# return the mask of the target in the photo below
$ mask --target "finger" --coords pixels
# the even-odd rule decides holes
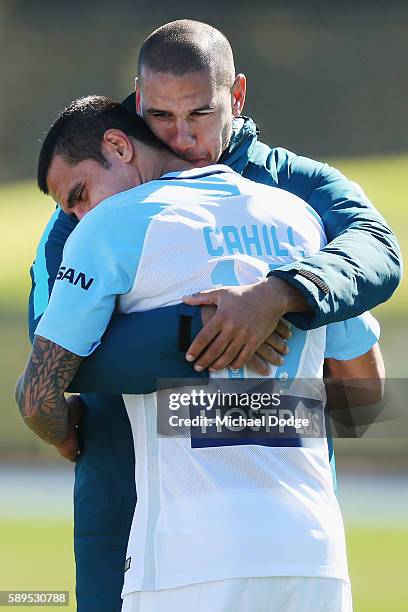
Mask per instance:
[[[234,357],[239,353],[242,343],[236,346],[236,343],[232,343],[231,333],[225,330],[218,335],[209,345],[205,351],[201,354],[199,356],[194,367],[198,372],[211,366],[214,371],[226,367],[225,362],[228,366]],[[218,366],[215,365],[222,355],[222,364]],[[227,356],[225,359],[225,353]]]
[[[60,455],[64,458],[72,462],[75,462],[78,456],[78,450],[74,450],[76,448],[63,446],[59,447],[58,446],[56,447]]]
[[[220,335],[213,344],[215,345],[214,348],[220,355],[213,361],[209,363],[209,371],[212,372],[219,371],[226,368],[230,366],[233,361],[238,355],[244,343],[244,338],[236,338],[228,344],[224,350],[221,344],[222,338]],[[201,355],[198,361],[201,362]]]
[[[203,352],[214,339],[220,331],[220,327],[221,323],[216,314],[203,328],[198,334],[192,343],[187,351],[186,356],[186,360],[191,362],[196,360],[199,355]]]
[[[275,330],[275,332],[281,336],[282,338],[289,339],[291,338],[293,334],[289,326],[281,319],[280,319],[277,326]]]
[[[201,292],[188,296],[183,296],[183,302],[192,305],[219,305],[219,290],[210,290]]]
[[[68,433],[67,437],[61,444],[57,446],[59,453],[65,458],[73,462],[75,462],[78,456],[80,450],[78,437],[75,428],[71,428]]]
[[[266,361],[273,365],[278,366],[282,365],[284,362],[282,355],[269,345],[265,343],[260,346],[256,352],[256,355]]]
[[[284,356],[289,352],[289,349],[287,340],[283,338],[276,333],[272,333],[263,344],[266,350],[269,345],[273,349],[278,353]]]
[[[237,357],[230,365],[231,368],[237,369],[241,368],[250,361],[258,347],[254,339],[247,339],[245,343]]]
[[[211,306],[203,305],[205,306],[201,306],[201,319],[204,327],[215,314],[217,311],[217,307],[210,305]]]
[[[271,371],[269,366],[267,362],[265,361],[255,353],[248,363],[248,366],[252,369],[258,374],[263,376],[267,376],[269,375]]]

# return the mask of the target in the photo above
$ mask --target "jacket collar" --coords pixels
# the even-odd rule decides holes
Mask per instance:
[[[238,173],[242,174],[249,161],[251,155],[256,144],[259,131],[258,127],[250,117],[240,117],[233,120],[233,133],[229,145],[220,158],[218,164],[225,164],[229,166]]]

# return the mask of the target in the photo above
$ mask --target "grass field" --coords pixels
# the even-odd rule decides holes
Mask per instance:
[[[72,526],[66,522],[45,523],[39,522],[2,522],[0,526],[0,538],[2,550],[0,576],[0,590],[70,590],[70,607],[61,609],[74,611],[74,565],[72,551]],[[350,527],[347,532],[350,573],[353,587],[354,612],[406,612],[406,603],[408,599],[408,588],[406,578],[406,551],[408,547],[408,529],[365,529]],[[26,610],[40,610],[40,607],[31,607]]]
[[[408,587],[406,579],[406,547],[408,543],[408,528],[404,530],[396,529],[374,529],[348,528],[347,533],[347,540],[350,575],[353,589],[354,612],[406,612],[408,599]]]
[[[57,609],[75,611],[74,564],[72,548],[72,525],[68,522],[51,522],[0,521],[1,556],[0,561],[0,590],[23,590],[70,591],[70,606]],[[35,606],[26,608],[30,610],[44,610],[44,607]]]

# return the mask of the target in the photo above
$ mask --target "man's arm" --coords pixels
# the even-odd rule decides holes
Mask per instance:
[[[352,407],[374,405],[381,401],[384,390],[385,367],[378,342],[380,337],[380,326],[374,317],[368,312],[356,318],[344,322],[331,325],[327,327],[324,372],[327,383],[328,406],[330,410],[337,410],[342,417],[347,417],[347,410]]]
[[[80,365],[83,358],[40,336],[36,336],[26,369],[18,381],[16,389],[16,400],[23,419],[27,426],[46,442],[56,446],[66,443],[68,438],[74,434],[68,418],[68,408],[64,394]]]
[[[101,344],[89,359],[85,360],[74,379],[69,390],[73,392],[134,393],[151,393],[157,389],[157,378],[163,377],[174,378],[203,378],[185,360],[184,355],[191,339],[202,328],[199,309],[181,305],[161,309],[151,312],[136,313],[123,316],[113,316]],[[28,323],[30,340],[33,341],[36,329],[46,309],[57,274],[61,264],[66,241],[79,222],[58,208],[53,214],[43,233],[37,248],[35,260],[30,272],[31,276],[31,289],[28,308]]]
[[[324,366],[328,416],[330,417],[330,430],[337,433],[337,437],[354,438],[366,430],[371,424],[375,423],[384,408],[382,401],[384,393],[385,369],[379,345],[375,343],[373,347],[363,354],[357,357],[345,360],[329,358],[325,360]]]
[[[301,197],[318,213],[323,222],[328,243],[319,253],[271,272],[271,276],[279,277],[301,292],[311,308],[312,312],[289,315],[290,320],[300,328],[309,329],[354,317],[388,300],[399,284],[402,274],[402,256],[396,237],[383,218],[370,202],[360,187],[348,179],[335,168],[279,148],[273,149],[268,163],[270,170],[276,172],[276,179],[279,187]]]
[[[347,179],[337,170],[319,162],[298,156],[283,149],[271,149],[259,143],[259,149],[244,174],[251,179],[284,189],[304,199],[321,216],[329,244],[316,254],[271,271],[268,280],[252,286],[238,288],[228,287],[187,297],[185,302],[192,305],[213,304],[218,305],[218,312],[193,342],[187,353],[187,359],[196,360],[197,369],[209,367],[220,370],[228,365],[238,369],[247,361],[282,315],[301,329],[310,329],[355,317],[388,299],[397,287],[402,275],[402,258],[397,240],[383,218],[371,204],[359,186]],[[246,331],[245,336],[241,333],[245,327]]]
[[[325,376],[329,379],[328,392],[328,402],[330,410],[343,410],[350,407],[373,405],[377,404],[382,400],[384,391],[385,368],[379,344],[377,343],[363,355],[353,359],[347,360],[325,359]],[[338,381],[343,381],[341,394],[339,390]]]
[[[196,372],[185,359],[185,353],[191,341],[202,328],[200,309],[181,304],[145,312],[113,316],[100,345],[88,359],[84,360],[69,388],[69,392],[130,393],[150,393],[157,390],[157,379],[162,378],[185,379],[206,378],[209,374]],[[76,220],[57,209],[50,219],[37,248],[36,258],[31,270],[31,291],[29,301],[28,316],[30,339],[32,342],[35,332],[47,305],[61,262],[66,241],[77,224]],[[272,333],[262,348],[262,361],[256,356],[254,365],[261,374],[266,374],[266,361],[278,364],[286,351],[285,341],[287,337],[284,326],[280,326],[277,333]]]

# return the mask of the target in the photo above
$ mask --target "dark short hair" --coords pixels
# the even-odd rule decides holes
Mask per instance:
[[[202,70],[208,70],[217,85],[231,87],[234,81],[235,73],[233,54],[229,41],[219,30],[205,23],[185,19],[171,22],[164,25],[155,30],[144,42],[140,50],[138,62],[138,75],[142,78],[142,70],[146,67],[156,72],[170,73],[177,76],[182,76],[189,73]]]
[[[143,143],[158,149],[168,149],[168,147],[157,138],[141,117],[129,111],[120,104],[107,97],[101,96],[88,96],[73,101],[58,117],[47,133],[40,150],[37,171],[37,182],[40,189],[43,193],[48,194],[47,177],[51,163],[55,155],[60,155],[69,165],[73,166],[87,159],[93,159],[105,166],[109,166],[109,162],[102,153],[101,145],[105,131],[112,129],[117,129]]]

